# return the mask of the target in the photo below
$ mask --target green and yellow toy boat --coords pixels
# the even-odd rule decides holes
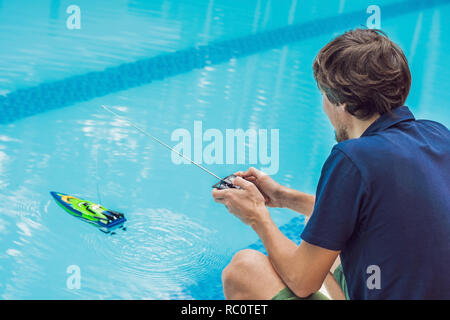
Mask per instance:
[[[50,193],[54,198],[59,206],[71,215],[97,227],[103,232],[108,233],[117,228],[122,228],[126,220],[123,213],[121,213],[107,209],[100,205],[89,201],[80,199],[73,196],[62,193],[52,191]]]

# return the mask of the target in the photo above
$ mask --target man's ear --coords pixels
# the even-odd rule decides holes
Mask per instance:
[[[347,103],[343,103],[338,105],[337,104],[338,109],[344,111],[348,113],[347,107]]]

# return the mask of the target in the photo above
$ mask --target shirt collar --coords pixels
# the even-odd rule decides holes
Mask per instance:
[[[416,119],[407,106],[401,106],[391,110],[391,114],[385,113],[372,123],[364,132],[361,136],[366,136],[372,134],[376,132],[385,130],[390,127],[391,127],[400,122],[414,120]]]

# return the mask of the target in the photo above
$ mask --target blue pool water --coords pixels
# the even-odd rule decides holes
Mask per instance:
[[[211,186],[216,180],[193,165],[175,164],[170,152],[100,108],[102,104],[108,105],[173,146],[171,135],[180,128],[194,134],[194,122],[202,121],[203,131],[214,129],[224,134],[228,128],[279,130],[278,162],[273,177],[281,183],[314,194],[322,165],[334,143],[334,133],[321,107],[321,98],[312,75],[311,64],[318,50],[334,36],[348,29],[367,24],[369,1],[221,0],[197,0],[45,1],[0,1],[0,298],[5,299],[179,299],[222,299],[220,272],[236,251],[248,247],[264,251],[254,232],[211,199]],[[446,105],[450,98],[450,1],[393,1],[376,1],[381,10],[381,28],[402,47],[410,63],[413,83],[407,103],[418,118],[428,118],[450,126],[450,112]],[[49,195],[52,190],[78,196],[126,213],[128,230],[106,235],[66,214]],[[272,218],[287,236],[298,242],[305,221],[298,214],[282,209],[271,209]],[[203,164],[220,177],[251,166],[247,158],[245,163]],[[68,30],[66,9],[73,3],[81,9],[81,29]],[[68,287],[68,266],[80,268],[80,289]]]

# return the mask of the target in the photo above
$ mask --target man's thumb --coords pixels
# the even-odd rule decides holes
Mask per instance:
[[[238,186],[244,189],[248,189],[251,185],[253,185],[252,183],[238,176],[233,181],[233,185]]]

